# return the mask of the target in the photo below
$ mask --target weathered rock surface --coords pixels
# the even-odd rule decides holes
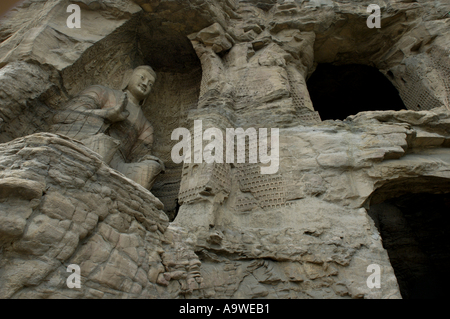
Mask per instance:
[[[199,269],[200,262],[195,254],[188,246],[176,239],[180,236],[176,230],[167,230],[170,222],[162,209],[162,203],[145,189],[103,163],[98,155],[79,143],[61,136],[42,133],[19,139],[1,146],[1,173],[0,194],[1,198],[0,233],[2,251],[0,283],[2,288],[0,294],[2,298],[174,298],[198,288],[201,283]],[[71,263],[81,267],[81,289],[70,290],[67,286],[67,268]]]
[[[418,220],[406,218],[394,199],[417,195],[450,193],[450,56],[450,4],[443,1],[347,1],[203,0],[69,1],[82,7],[82,29],[69,29],[66,25],[68,1],[27,0],[0,23],[0,263],[0,298],[402,298],[398,282],[409,276],[426,271],[403,261],[425,258],[424,250],[410,236]],[[120,90],[125,72],[141,64],[151,65],[159,75],[143,111],[155,128],[153,154],[166,163],[166,174],[159,176],[151,193],[102,162],[101,157],[76,140],[48,133],[53,115],[65,110],[66,102],[88,86],[98,84]],[[363,64],[378,68],[396,87],[407,110],[363,112],[349,117],[344,121],[321,121],[305,85],[318,63]],[[178,164],[171,162],[172,130],[183,126],[193,132],[195,120],[203,120],[203,129],[214,127],[225,133],[226,128],[279,128],[279,170],[273,175],[260,175],[260,164]],[[381,6],[381,29],[367,28],[367,6],[373,2]],[[81,267],[81,289],[67,288],[67,267],[73,263]],[[381,267],[381,288],[369,288],[367,267],[375,263]],[[434,255],[438,246],[428,241]]]

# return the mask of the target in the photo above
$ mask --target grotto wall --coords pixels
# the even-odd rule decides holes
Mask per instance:
[[[150,0],[99,1],[27,0],[0,20],[0,279],[0,297],[10,298],[402,298],[396,275],[373,214],[368,213],[384,186],[406,178],[437,178],[446,186],[450,180],[450,130],[449,95],[450,5],[443,1],[233,0],[196,0],[184,1]],[[127,71],[145,63],[153,67],[158,77],[142,110],[154,127],[154,144],[152,151],[167,167],[149,191],[105,164],[100,156],[76,140],[50,132],[55,114],[66,110],[67,102],[90,85],[100,84],[119,91]],[[400,111],[378,111],[355,114],[342,121],[322,121],[311,100],[306,84],[319,63],[360,64],[375,67],[395,86],[406,108]],[[175,128],[186,127],[193,137],[202,138],[193,123],[202,120],[203,129],[218,128],[225,139],[227,128],[279,128],[279,143],[269,142],[272,152],[279,150],[278,170],[273,174],[261,174],[261,163],[174,163],[170,154],[177,141],[170,137]],[[78,4],[81,9],[81,29],[71,29],[66,26],[68,4]],[[68,266],[74,264],[81,267],[81,288],[71,289],[66,284]],[[381,9],[381,29],[367,27],[368,4],[378,4]],[[367,266],[375,264],[381,268],[381,288],[369,288]],[[450,188],[424,186],[407,192],[441,194]],[[391,189],[391,197],[403,197],[405,189]],[[338,102],[329,108],[346,107]]]

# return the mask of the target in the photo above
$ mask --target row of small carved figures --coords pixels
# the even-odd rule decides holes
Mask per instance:
[[[263,203],[261,206],[263,208],[277,208],[288,207],[292,207],[293,203],[292,202],[288,202],[286,203],[268,204]],[[248,203],[235,205],[237,209],[241,209],[251,207],[257,207],[258,205],[258,204],[254,202],[250,202]]]
[[[275,196],[271,198],[267,197],[266,199],[256,199],[261,203],[265,203],[269,204],[274,203],[283,203],[286,201],[285,198]],[[242,198],[238,199],[238,204],[244,203],[247,202],[253,202],[255,201],[251,198]]]
[[[278,182],[274,182],[266,181],[268,182],[260,181],[261,182],[255,181],[250,182],[240,181],[242,187],[248,188],[248,187],[259,190],[262,188],[272,188],[281,187],[283,186],[283,182],[282,181]]]

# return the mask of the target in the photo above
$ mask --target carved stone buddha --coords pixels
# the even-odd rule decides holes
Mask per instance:
[[[69,102],[65,110],[57,114],[54,118],[53,131],[80,141],[88,147],[102,156],[105,162],[131,179],[150,190],[157,176],[165,169],[162,161],[151,155],[153,140],[153,128],[150,122],[145,117],[141,107],[145,102],[156,79],[156,74],[150,66],[140,66],[133,71],[130,77],[125,77],[122,91],[115,90],[99,85],[90,86]]]

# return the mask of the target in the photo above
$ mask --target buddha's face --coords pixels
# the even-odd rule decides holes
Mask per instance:
[[[150,94],[152,86],[154,85],[155,79],[149,72],[144,69],[136,69],[133,73],[129,83],[127,89],[139,102],[143,100]]]

